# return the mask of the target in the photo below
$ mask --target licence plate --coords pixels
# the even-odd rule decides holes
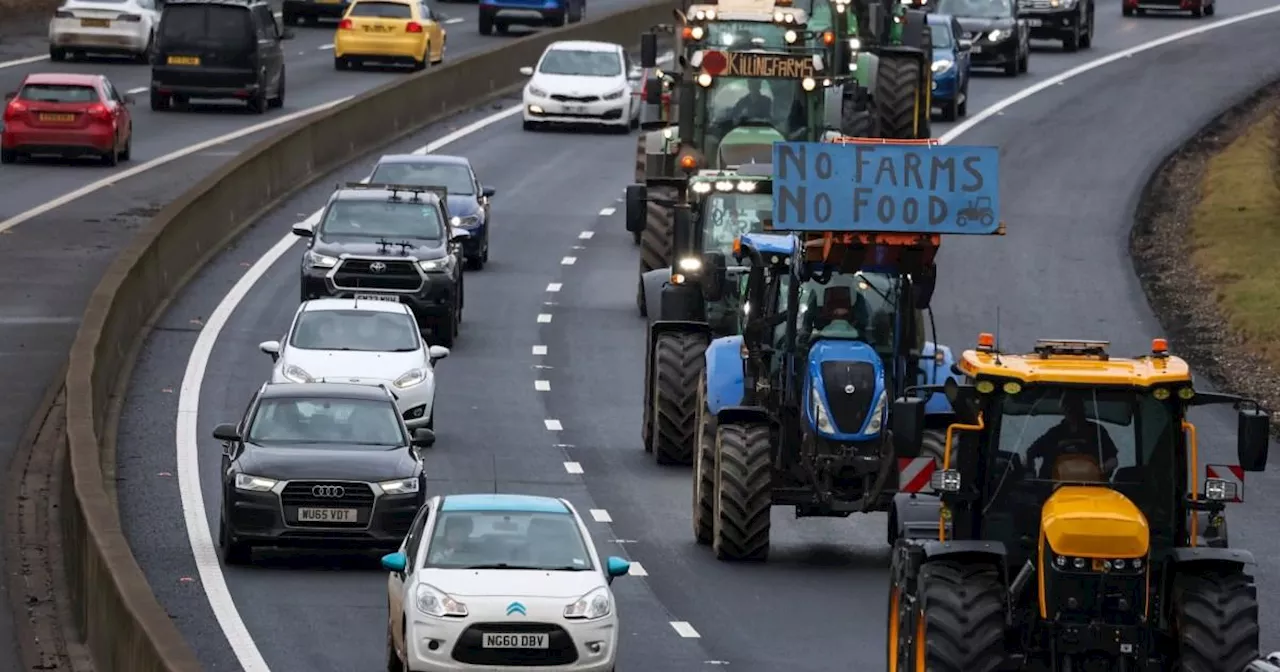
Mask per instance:
[[[80,24],[82,27],[105,28],[109,28],[111,23],[109,19],[95,19],[87,18],[85,19],[81,19]]]
[[[398,302],[399,298],[395,295],[381,294],[366,294],[358,293],[353,295],[355,300],[372,300],[379,301]]]
[[[1041,27],[1043,24],[1042,20],[1038,18],[1032,18],[1027,20],[1028,26],[1031,27]]]
[[[498,649],[548,649],[548,634],[503,633],[483,633],[483,648]]]
[[[382,25],[367,25],[363,27],[364,31],[369,32],[388,32],[392,29],[390,27]]]
[[[972,46],[971,47],[971,53],[981,53],[982,51],[982,47],[974,45]]]
[[[52,122],[67,123],[75,121],[75,114],[41,113],[37,116],[39,120],[45,122]]]
[[[586,111],[586,107],[579,105],[566,105],[565,108],[566,113],[571,114],[584,114]]]
[[[167,57],[167,64],[173,65],[200,66],[200,58],[195,56],[171,56],[173,55]]]
[[[357,509],[335,509],[313,508],[298,508],[298,522],[324,522],[347,523],[357,523]]]

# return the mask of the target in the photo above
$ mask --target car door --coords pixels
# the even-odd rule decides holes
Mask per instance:
[[[425,2],[420,2],[420,13],[426,25],[424,26],[427,33],[431,48],[429,58],[436,61],[441,60],[444,55],[445,37],[442,18]]]
[[[252,7],[257,37],[261,71],[261,85],[271,92],[278,92],[283,68],[283,53],[281,43],[281,30],[268,6],[264,4],[259,4]]]
[[[952,41],[955,46],[956,56],[956,64],[960,79],[959,83],[962,91],[966,91],[966,86],[970,73],[972,49],[961,49],[961,43],[964,33],[958,21],[954,18],[951,18],[950,27],[952,34]]]
[[[99,94],[112,116],[114,126],[116,147],[119,148],[123,146],[124,139],[128,137],[128,112],[124,103],[123,97],[106,77],[101,78],[102,85]]]
[[[413,574],[418,561],[425,529],[435,500],[431,499],[419,511],[412,524],[409,533],[402,543],[401,550],[406,556],[406,570],[404,574],[389,573],[388,582],[388,626],[393,640],[399,650],[403,650],[405,590],[410,578]]]

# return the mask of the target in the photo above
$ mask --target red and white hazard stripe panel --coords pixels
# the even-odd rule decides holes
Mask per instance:
[[[1238,465],[1218,465],[1210,464],[1205,466],[1206,472],[1206,478],[1212,478],[1221,480],[1236,484],[1236,497],[1229,501],[1238,503],[1243,502],[1244,484],[1244,479],[1245,473],[1242,467]]]
[[[899,476],[898,491],[908,493],[932,493],[931,478],[937,467],[933,457],[921,457],[919,458],[898,458]]]

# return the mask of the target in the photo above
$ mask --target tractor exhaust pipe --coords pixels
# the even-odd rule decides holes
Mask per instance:
[[[1030,559],[1024,565],[1011,583],[1008,591],[1009,599],[1011,603],[1018,599],[1034,574],[1034,566]]]

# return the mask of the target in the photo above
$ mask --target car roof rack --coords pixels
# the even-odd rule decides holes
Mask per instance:
[[[425,193],[433,193],[442,201],[446,200],[448,193],[446,187],[437,185],[412,185],[362,182],[348,182],[338,187],[342,189],[363,190],[377,190],[390,191],[392,200],[399,200],[401,192],[411,194],[410,200],[421,200],[421,195]]]
[[[1040,339],[1035,342],[1034,351],[1042,360],[1057,356],[1095,357],[1104,361],[1109,358],[1108,350],[1110,341],[1090,340],[1056,339]]]

